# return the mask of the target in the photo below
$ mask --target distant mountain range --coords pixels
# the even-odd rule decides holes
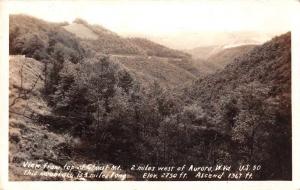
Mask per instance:
[[[220,46],[224,47],[237,46],[251,44],[257,44],[255,45],[261,44],[273,38],[277,34],[276,32],[272,33],[268,33],[257,31],[207,31],[185,32],[178,32],[174,31],[173,33],[163,35],[163,34],[156,35],[154,34],[145,36],[149,39],[155,42],[159,42],[164,45],[177,49],[184,50],[194,49],[199,47]],[[130,36],[144,36],[141,34],[131,34]]]

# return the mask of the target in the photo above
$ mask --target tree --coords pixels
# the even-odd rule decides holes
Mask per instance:
[[[59,84],[55,86],[55,90],[54,94],[50,96],[53,103],[53,110],[56,115],[58,115],[64,119],[68,126],[62,126],[58,123],[58,125],[54,127],[62,129],[64,131],[69,131],[69,133],[75,136],[82,137],[90,135],[88,128],[92,121],[92,115],[91,117],[92,110],[90,106],[90,101],[87,97],[88,89],[81,82],[78,78],[77,71],[77,66],[71,63],[65,63],[62,68],[58,74],[60,78]]]

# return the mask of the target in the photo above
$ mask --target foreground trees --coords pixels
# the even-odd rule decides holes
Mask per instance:
[[[69,134],[84,141],[86,145],[82,150],[84,154],[104,161],[108,161],[128,166],[139,163],[145,163],[157,165],[195,164],[213,165],[218,164],[230,164],[234,166],[240,163],[258,163],[267,168],[260,175],[265,177],[274,171],[271,168],[278,164],[278,159],[282,161],[283,157],[278,155],[277,146],[288,147],[282,142],[288,142],[288,133],[281,134],[287,129],[278,126],[278,108],[279,100],[270,97],[271,88],[258,82],[254,82],[223,95],[221,99],[215,105],[215,110],[200,102],[185,104],[175,91],[162,88],[155,82],[147,88],[142,88],[128,72],[117,64],[112,62],[108,57],[99,56],[90,59],[86,59],[80,64],[64,63],[58,74],[59,78],[54,93],[49,95],[53,110],[53,119],[47,120],[53,128],[61,132]],[[282,138],[275,146],[273,138]],[[283,172],[287,169],[281,166],[280,170]]]

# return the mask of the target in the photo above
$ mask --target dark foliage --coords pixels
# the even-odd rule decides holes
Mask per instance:
[[[45,91],[48,95],[55,92],[54,86],[58,84],[59,77],[58,74],[63,65],[64,62],[69,61],[75,64],[81,61],[85,55],[85,50],[81,46],[77,38],[73,35],[63,29],[60,24],[50,23],[29,16],[23,15],[11,15],[9,24],[10,24],[9,28],[10,32],[9,39],[9,51],[11,55],[22,54],[28,57],[34,58],[45,63],[45,68],[44,70],[47,80],[45,81],[46,85]]]

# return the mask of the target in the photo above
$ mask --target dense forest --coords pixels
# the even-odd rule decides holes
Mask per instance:
[[[64,154],[69,158],[75,153],[87,159],[95,159],[104,163],[121,164],[125,169],[133,164],[171,165],[190,164],[207,165],[226,164],[236,166],[241,163],[261,164],[264,169],[256,176],[255,180],[291,180],[291,172],[291,38],[290,33],[276,37],[262,45],[253,47],[234,59],[227,61],[220,69],[208,74],[201,70],[201,65],[196,65],[189,54],[168,48],[145,39],[137,38],[124,38],[99,26],[93,26],[77,18],[75,23],[84,25],[96,35],[96,39],[81,38],[68,30],[68,23],[50,23],[24,15],[11,15],[10,19],[9,36],[9,52],[11,56],[20,55],[34,59],[32,66],[40,65],[42,83],[39,92],[39,101],[44,101],[48,110],[42,113],[33,111],[29,117],[37,126],[46,126],[51,133],[58,134],[67,139],[62,145]],[[19,100],[28,98],[34,87],[27,89],[17,88],[15,93],[22,95],[10,97],[10,120],[15,117],[17,109],[14,108]],[[11,140],[16,147],[20,140]],[[214,58],[221,62],[220,58]]]

